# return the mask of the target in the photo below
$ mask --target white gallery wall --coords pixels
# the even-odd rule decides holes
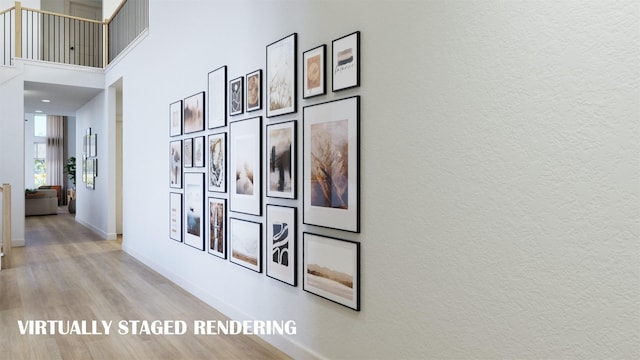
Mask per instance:
[[[297,335],[267,339],[298,358],[314,356],[331,359],[400,358],[635,358],[640,356],[639,214],[638,207],[639,164],[638,159],[640,5],[633,1],[553,2],[467,1],[157,1],[150,3],[150,28],[146,37],[107,70],[105,87],[123,79],[123,249],[235,319],[296,320]],[[361,242],[361,312],[356,312],[303,291],[298,268],[299,286],[292,287],[169,239],[169,104],[207,89],[207,73],[227,64],[229,80],[265,67],[265,46],[297,31],[299,58],[307,50],[330,41],[357,30],[361,32],[361,87],[299,102],[297,114],[266,119],[263,112],[235,116],[231,121],[261,115],[265,124],[294,119],[298,121],[298,151],[302,151],[302,106],[360,94],[361,98],[361,234],[299,226],[298,245],[302,244],[302,230]],[[84,118],[102,110],[106,100],[101,95],[77,113],[77,133],[87,125]],[[97,189],[88,200],[93,207],[106,199]],[[78,214],[84,209],[79,192]],[[302,219],[300,199],[297,218]]]

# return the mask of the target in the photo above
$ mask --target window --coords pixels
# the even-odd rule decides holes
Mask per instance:
[[[35,115],[34,120],[34,136],[37,137],[46,137],[47,123],[47,119],[46,115]]]
[[[34,186],[38,187],[46,184],[46,166],[45,162],[46,156],[46,143],[34,143],[35,148],[34,151]]]

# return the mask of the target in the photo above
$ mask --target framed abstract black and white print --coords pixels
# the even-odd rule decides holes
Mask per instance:
[[[332,90],[334,92],[360,86],[360,32],[358,31],[340,38],[333,41],[332,48]]]
[[[296,89],[297,57],[297,32],[266,46],[266,116],[271,117],[296,112]]]
[[[261,133],[262,125],[261,117],[256,117],[230,123],[230,209],[231,211],[260,216],[262,206],[261,195],[262,197],[261,186],[262,182],[261,169],[262,160],[261,155],[262,137]]]
[[[266,137],[267,145],[266,150],[267,164],[267,180],[266,195],[269,197],[278,197],[292,199],[296,199],[296,176],[297,172],[296,161],[296,128],[297,120],[267,125],[266,130],[267,132]]]
[[[229,86],[229,115],[235,115],[242,114],[244,105],[243,100],[243,77],[239,77],[230,81]]]
[[[267,205],[266,210],[267,219],[266,240],[266,275],[293,286],[297,286],[296,268],[297,250],[296,233],[296,208],[273,205]]]
[[[226,133],[209,134],[208,141],[208,164],[207,168],[208,172],[208,191],[215,192],[226,192],[227,164]]]
[[[208,127],[209,129],[226,126],[227,104],[226,100],[227,94],[227,66],[223,66],[212,71],[208,75],[208,104],[207,108],[208,114]]]

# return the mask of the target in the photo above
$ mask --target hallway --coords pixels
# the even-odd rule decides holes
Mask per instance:
[[[72,215],[62,213],[58,215],[27,217],[25,229],[26,247],[13,248],[13,268],[0,271],[0,347],[3,359],[184,359],[241,358],[283,359],[288,357],[256,336],[230,335],[194,335],[190,330],[184,335],[119,335],[117,323],[121,320],[184,320],[190,327],[194,320],[226,320],[224,316],[122,251],[119,242],[102,240],[95,234],[75,221]],[[18,320],[40,320],[99,321],[113,321],[110,335],[21,335]]]

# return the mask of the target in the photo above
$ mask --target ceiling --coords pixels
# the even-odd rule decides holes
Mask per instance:
[[[76,111],[90,100],[100,93],[102,89],[80,87],[61,85],[33,82],[24,82],[24,113],[35,113],[39,110],[48,115],[76,116]],[[49,103],[42,102],[42,100],[50,100]]]

